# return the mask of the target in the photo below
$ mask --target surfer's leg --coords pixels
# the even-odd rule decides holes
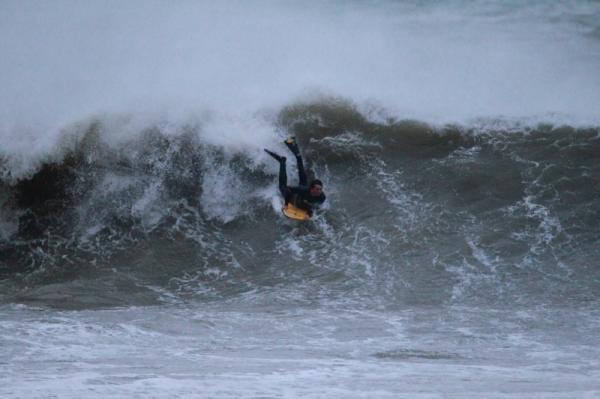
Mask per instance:
[[[304,167],[302,157],[299,155],[296,156],[299,179],[299,185],[302,186],[307,186],[308,184],[307,178]]]
[[[265,149],[264,150],[264,151],[275,159],[279,162],[281,163],[282,161],[285,162],[287,157],[281,156],[269,150]]]
[[[286,199],[287,193],[288,193],[287,184],[286,162],[284,157],[284,159],[280,161],[279,180],[279,189],[284,199]]]
[[[296,141],[295,137],[292,136],[285,140],[285,144],[295,156],[297,161],[298,172],[299,178],[299,186],[307,186],[308,184],[307,178],[303,163],[302,157]]]
[[[290,191],[287,186],[286,158],[266,149],[263,150],[266,152],[278,161],[280,166],[278,180],[279,190],[284,199],[287,205],[289,194],[290,196]]]
[[[285,144],[288,148],[296,157],[301,155],[294,136],[290,136],[289,138],[284,141]]]

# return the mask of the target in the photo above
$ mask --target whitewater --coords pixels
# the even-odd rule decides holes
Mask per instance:
[[[4,398],[190,398],[600,398],[600,107],[600,6],[597,2],[333,1],[329,2],[49,1],[0,1],[0,395]],[[278,166],[262,149],[268,148],[292,158],[282,140],[296,135],[310,175],[323,181],[327,202],[309,223],[285,220],[277,187]],[[291,184],[297,182],[294,162],[287,162]]]

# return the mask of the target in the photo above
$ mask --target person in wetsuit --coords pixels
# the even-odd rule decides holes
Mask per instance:
[[[294,137],[291,137],[284,141],[286,145],[289,148],[296,158],[299,177],[299,186],[291,187],[287,186],[286,158],[266,149],[266,152],[279,162],[280,166],[279,175],[279,189],[285,201],[285,204],[291,203],[297,207],[306,211],[310,217],[313,213],[313,208],[320,206],[325,201],[326,197],[323,191],[323,183],[317,179],[312,180],[309,185],[307,179],[302,158]]]

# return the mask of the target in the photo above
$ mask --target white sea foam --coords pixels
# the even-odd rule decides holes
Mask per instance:
[[[0,394],[7,398],[58,396],[66,398],[88,397],[92,398],[152,396],[158,398],[180,396],[232,398],[241,397],[305,397],[392,398],[408,396],[412,398],[459,397],[463,398],[596,397],[599,391],[597,345],[578,345],[578,332],[592,333],[594,325],[587,313],[572,316],[578,323],[561,323],[564,315],[558,310],[535,313],[522,326],[513,311],[472,308],[420,309],[390,312],[325,309],[282,308],[271,303],[260,309],[244,310],[245,299],[234,305],[207,304],[194,309],[171,306],[75,312],[46,312],[26,307],[2,309],[3,321],[0,326],[2,384]],[[562,326],[560,341],[555,331],[528,326]]]
[[[451,2],[438,5],[422,5],[387,2],[365,5],[340,2],[303,5],[265,1],[258,4],[238,1],[222,3],[204,2],[52,2],[2,2],[0,9],[0,154],[10,159],[13,171],[25,170],[54,154],[61,130],[77,121],[106,114],[137,115],[136,119],[152,119],[178,123],[195,118],[205,122],[207,114],[216,113],[206,131],[214,142],[231,146],[259,148],[273,139],[272,127],[254,123],[258,111],[278,109],[285,104],[320,93],[345,96],[360,104],[380,104],[391,116],[416,118],[430,122],[462,122],[478,118],[555,118],[572,124],[597,123],[600,98],[600,44],[591,33],[597,28],[598,5],[580,1],[568,6],[538,2],[529,5]]]

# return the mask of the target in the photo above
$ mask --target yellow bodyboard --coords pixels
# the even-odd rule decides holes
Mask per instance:
[[[289,203],[283,207],[282,210],[284,215],[289,218],[292,219],[301,221],[305,221],[310,220],[310,217],[306,211],[296,207],[293,204]]]

